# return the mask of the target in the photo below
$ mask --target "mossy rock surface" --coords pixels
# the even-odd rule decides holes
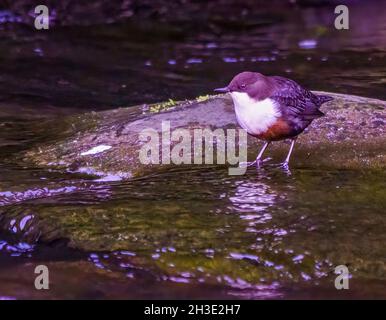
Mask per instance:
[[[166,166],[141,164],[138,152],[145,142],[141,142],[138,136],[141,131],[149,127],[161,133],[161,122],[170,121],[171,131],[177,128],[184,128],[189,130],[200,129],[233,128],[237,127],[232,102],[229,95],[200,98],[196,100],[147,106],[147,105],[70,117],[58,124],[52,123],[53,126],[58,125],[61,130],[61,136],[50,143],[45,143],[23,154],[23,160],[41,167],[47,166],[104,175],[114,175],[124,179],[141,176],[152,172],[156,172]],[[321,107],[326,116],[314,121],[308,129],[300,136],[292,160],[292,165],[300,167],[316,167],[350,169],[367,168],[384,168],[386,164],[386,141],[385,137],[386,125],[386,102],[374,99],[340,94],[327,93],[335,98]],[[279,142],[272,145],[267,153],[276,158],[283,157],[289,146]],[[252,137],[248,137],[248,148],[252,160],[262,142]],[[98,146],[110,146],[108,150],[97,154],[81,155]],[[63,122],[68,126],[63,128]]]

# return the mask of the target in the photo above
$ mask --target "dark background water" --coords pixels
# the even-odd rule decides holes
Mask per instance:
[[[0,1],[0,191],[4,193],[23,190],[33,191],[36,185],[71,181],[68,175],[8,163],[5,159],[16,150],[27,148],[55,132],[56,128],[38,130],[36,124],[40,119],[60,115],[175,99],[186,99],[213,92],[213,88],[226,84],[236,73],[245,70],[291,77],[309,88],[386,99],[386,1],[346,1],[350,11],[350,30],[336,30],[333,25],[335,1],[50,1],[52,24],[49,31],[33,30],[33,1]],[[187,169],[154,176],[135,182],[101,186],[99,191],[91,190],[60,195],[56,197],[6,206],[2,210],[18,212],[27,221],[32,210],[46,210],[55,214],[64,214],[72,208],[75,212],[90,210],[107,214],[116,210],[124,211],[123,232],[133,218],[140,238],[144,235],[142,246],[133,243],[132,251],[90,252],[71,250],[62,242],[51,244],[20,241],[13,233],[13,226],[0,236],[0,297],[11,298],[215,298],[384,297],[385,280],[364,279],[354,283],[352,291],[343,295],[332,287],[330,278],[324,279],[320,268],[330,263],[328,256],[324,261],[318,258],[319,250],[345,254],[352,243],[358,243],[364,261],[378,258],[384,236],[384,175],[377,172],[320,171],[295,167],[291,178],[275,172],[250,173],[242,178],[226,176],[221,170],[206,171]],[[38,292],[32,287],[33,267],[37,262],[49,265],[55,286],[49,292]],[[281,280],[255,284],[256,251],[265,260],[267,275],[286,276],[288,271],[300,279],[294,283]],[[198,281],[204,266],[208,277]],[[106,234],[115,232],[106,224]],[[367,276],[378,273],[375,269],[368,271]],[[152,262],[158,266],[158,272],[151,268]]]
[[[350,30],[335,30],[334,25],[334,2],[324,1],[307,1],[311,6],[291,5],[289,1],[215,1],[209,2],[203,1],[169,4],[165,1],[151,2],[137,7],[129,1],[125,6],[119,1],[110,3],[98,1],[93,6],[71,1],[64,8],[54,0],[52,14],[54,19],[50,31],[37,31],[30,27],[34,24],[30,13],[24,13],[32,7],[17,5],[26,1],[17,1],[9,3],[9,11],[2,11],[3,20],[20,19],[19,23],[0,23],[0,61],[1,65],[0,84],[0,100],[36,107],[46,105],[85,110],[97,110],[165,100],[190,98],[212,92],[213,88],[225,84],[237,73],[244,70],[258,71],[264,74],[288,76],[315,90],[324,90],[382,98],[386,98],[385,87],[386,61],[385,57],[386,37],[385,1],[349,1]]]

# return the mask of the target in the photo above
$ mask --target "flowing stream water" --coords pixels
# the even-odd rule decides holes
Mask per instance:
[[[251,167],[244,176],[229,176],[223,167],[182,166],[160,173],[125,182],[96,183],[86,188],[59,187],[70,182],[87,181],[87,177],[26,166],[8,161],[10,156],[58,134],[57,128],[44,127],[44,120],[73,114],[173,99],[186,99],[211,93],[213,88],[224,85],[238,72],[245,70],[288,76],[313,89],[361,95],[386,100],[386,27],[386,3],[369,1],[366,5],[353,5],[350,10],[351,27],[349,31],[334,30],[332,7],[304,8],[284,13],[274,8],[262,10],[246,22],[211,19],[206,29],[189,24],[179,27],[155,22],[119,23],[88,26],[58,26],[46,32],[37,32],[15,22],[0,24],[0,223],[0,298],[10,299],[29,298],[351,298],[386,297],[386,175],[384,171],[360,170],[316,170],[311,163],[306,167],[297,167],[295,154],[290,176],[278,169],[264,168],[258,172]],[[101,250],[81,250],[61,239],[50,243],[28,237],[28,226],[36,211],[54,215],[73,215],[76,223],[87,224],[102,236]],[[334,286],[334,263],[349,264],[353,259],[362,267],[354,271],[349,290],[337,291]],[[51,290],[35,290],[33,283],[37,264],[48,265],[50,272]],[[103,243],[122,236],[126,247],[106,249]],[[33,199],[39,188],[54,186],[51,196]],[[5,212],[14,214],[18,222],[1,219]],[[93,221],[82,221],[84,211],[94,213]],[[16,199],[11,203],[2,202],[11,195]],[[114,224],[111,217],[121,219]]]

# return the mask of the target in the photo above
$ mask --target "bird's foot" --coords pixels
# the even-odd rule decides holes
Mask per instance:
[[[289,163],[285,161],[285,162],[273,164],[268,165],[275,168],[279,168],[282,169],[287,173],[292,173],[290,172]]]
[[[241,162],[239,163],[239,167],[248,167],[252,166],[256,164],[256,160],[252,162]]]
[[[274,167],[287,168],[288,170],[289,166],[289,163],[287,162],[284,162],[280,163],[275,163],[269,164],[269,166]]]
[[[261,167],[263,163],[270,161],[273,158],[267,158],[263,159],[256,159],[255,161],[251,162],[240,162],[239,166],[242,167],[250,167],[254,165],[256,165],[257,168],[259,168]]]
[[[264,163],[269,161],[273,159],[269,157],[268,158],[262,159],[256,159],[255,162],[257,168],[259,169],[263,164]]]
[[[280,167],[286,170],[289,170],[289,164],[286,160],[285,162],[279,164]]]
[[[289,177],[292,174],[289,167],[289,164],[286,160],[285,162],[278,164],[278,167],[282,169],[284,173],[288,175]]]

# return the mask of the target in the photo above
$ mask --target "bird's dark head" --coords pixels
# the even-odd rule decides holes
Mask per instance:
[[[273,86],[269,78],[259,73],[255,72],[243,72],[236,75],[229,84],[227,87],[215,89],[216,92],[245,93],[251,98],[257,100],[262,100],[270,96]]]

